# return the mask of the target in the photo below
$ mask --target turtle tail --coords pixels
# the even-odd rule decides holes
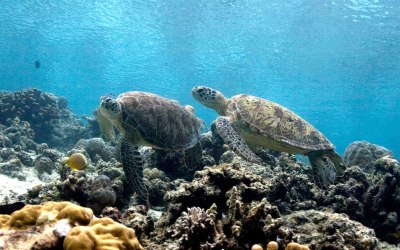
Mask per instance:
[[[132,144],[124,138],[121,141],[120,148],[121,160],[126,179],[124,183],[124,191],[126,195],[130,197],[135,191],[138,196],[138,203],[144,205],[149,206],[149,198],[148,191],[144,183],[143,176],[143,167],[144,163],[137,146],[132,145]]]

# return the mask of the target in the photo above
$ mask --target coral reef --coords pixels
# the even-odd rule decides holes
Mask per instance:
[[[34,131],[30,127],[29,123],[22,121],[18,118],[8,119],[7,118],[6,125],[0,124],[0,161],[3,162],[8,160],[17,159],[23,164],[29,167],[33,166],[34,162],[34,159],[30,153],[30,152],[34,152],[38,149],[38,144],[34,142]]]
[[[358,221],[374,229],[378,237],[391,243],[396,244],[400,243],[400,229],[399,225],[400,221],[397,216],[400,212],[400,165],[398,161],[389,156],[385,156],[375,161],[372,167],[373,173],[367,174],[360,168],[356,166],[348,168],[345,172],[342,181],[336,185],[331,187],[327,195],[321,197],[317,202],[321,205],[332,208],[335,212],[342,213],[346,213],[350,218]]]
[[[385,148],[381,146],[364,141],[355,141],[348,146],[345,151],[343,159],[346,166],[354,166],[356,165],[362,168],[367,172],[371,173],[373,171],[372,167],[375,161],[380,158],[387,155],[394,157],[393,156],[392,152]]]
[[[123,182],[126,177],[122,169],[117,141],[106,141],[99,137],[96,120],[87,117],[90,125],[84,127],[68,109],[67,104],[63,99],[35,90],[25,90],[16,93],[0,92],[0,111],[7,115],[0,117],[0,182],[7,183],[2,186],[0,209],[10,214],[24,204],[31,204],[11,215],[0,215],[0,247],[15,249],[62,249],[65,237],[72,228],[77,227],[64,246],[74,248],[78,245],[84,249],[92,244],[104,245],[103,238],[117,249],[125,244],[137,249],[142,249],[137,240],[147,249],[192,249],[230,249],[234,250],[251,249],[396,249],[396,244],[400,244],[400,164],[387,149],[364,141],[352,143],[346,150],[345,157],[348,168],[334,183],[322,190],[314,184],[309,163],[294,155],[266,150],[256,153],[264,162],[260,164],[249,163],[229,149],[215,131],[215,125],[211,125],[211,131],[203,134],[200,141],[202,150],[201,163],[194,169],[185,168],[185,155],[180,152],[173,153],[145,147],[138,149],[144,159],[144,183],[149,193],[150,208],[138,205],[125,195]],[[77,209],[78,205],[54,201],[72,201],[89,208],[81,208],[102,218],[72,223],[76,217],[69,215],[58,218],[64,208]],[[83,170],[75,171],[63,163],[62,159],[75,153],[82,153],[88,161]],[[40,110],[47,119],[47,123],[37,117],[29,116],[34,108]],[[39,102],[31,107],[20,106],[21,100]],[[8,111],[12,103],[21,112],[19,116]],[[40,124],[49,129],[48,135],[41,135]],[[9,180],[13,181],[10,193],[6,191]],[[19,186],[25,186],[26,193],[21,193]],[[11,104],[2,105],[10,97]],[[74,127],[67,134],[65,130],[70,126]],[[62,143],[63,136],[71,136]],[[43,97],[44,102],[36,101]]]
[[[0,123],[6,124],[7,119],[13,119],[19,117],[20,120],[28,122],[35,134],[35,141],[39,143],[46,143],[52,147],[62,148],[63,147],[69,147],[75,143],[78,139],[84,135],[85,129],[82,123],[67,107],[68,103],[66,99],[61,97],[57,97],[51,94],[35,89],[27,89],[21,91],[11,92],[0,91]]]

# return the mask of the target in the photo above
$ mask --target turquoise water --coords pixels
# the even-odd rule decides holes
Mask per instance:
[[[387,147],[399,156],[400,122],[400,8],[397,0],[337,0],[333,1],[307,0],[212,1],[208,0],[140,1],[80,1],[74,0],[42,1],[2,0],[0,11],[0,90],[18,90],[29,87],[34,87],[66,97],[72,110],[79,115],[90,114],[98,106],[100,96],[111,93],[116,94],[130,90],[150,91],[194,106],[198,115],[209,124],[216,116],[215,112],[198,105],[190,95],[191,88],[196,85],[208,85],[218,89],[228,97],[240,93],[252,94],[280,103],[296,112],[325,134],[337,147],[341,154],[348,144],[356,140],[364,140]],[[40,60],[40,68],[35,67],[36,60]]]

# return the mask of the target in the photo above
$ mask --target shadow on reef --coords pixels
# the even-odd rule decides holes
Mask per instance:
[[[173,153],[142,147],[140,152],[144,159],[144,182],[149,192],[149,199],[153,209],[149,211],[124,195],[124,175],[116,142],[106,141],[98,136],[94,120],[87,117],[89,124],[85,127],[77,125],[83,134],[76,133],[71,140],[61,146],[51,146],[62,138],[52,134],[47,144],[40,140],[35,129],[40,123],[28,116],[18,116],[8,113],[10,117],[2,116],[0,124],[0,173],[16,180],[31,180],[31,174],[43,181],[22,194],[9,195],[0,205],[10,202],[3,211],[11,212],[23,204],[40,204],[47,201],[71,201],[92,209],[97,217],[108,217],[134,230],[138,239],[145,249],[222,249],[249,249],[258,243],[264,250],[269,243],[274,242],[283,250],[291,242],[297,242],[313,249],[396,249],[395,244],[400,244],[400,165],[388,149],[366,142],[353,142],[346,150],[344,158],[348,167],[343,176],[337,178],[336,183],[323,190],[315,185],[307,165],[296,160],[294,155],[263,150],[257,154],[263,159],[264,164],[255,164],[244,160],[226,147],[213,128],[201,136],[202,155],[201,164],[195,169],[185,169],[179,152]],[[74,153],[82,153],[87,158],[88,164],[84,170],[74,171],[63,164],[62,159]],[[23,92],[7,93],[2,94],[15,99]],[[40,97],[43,93],[28,89],[25,93],[34,93]],[[50,118],[62,122],[63,116]],[[70,112],[59,107],[57,112]],[[57,125],[50,123],[53,129],[58,129]],[[13,208],[14,202],[19,202],[17,207]]]

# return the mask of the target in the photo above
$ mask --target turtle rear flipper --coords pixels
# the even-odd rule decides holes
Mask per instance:
[[[237,154],[249,161],[256,163],[260,163],[262,162],[261,158],[256,155],[249,147],[241,134],[237,132],[230,122],[228,118],[224,117],[218,117],[216,121],[216,125],[218,134],[222,137],[225,143],[228,144],[231,149]]]
[[[185,167],[192,171],[196,169],[201,167],[202,153],[202,148],[200,143],[197,143],[195,146],[189,149],[184,151],[184,163]]]
[[[149,206],[149,198],[148,191],[144,183],[143,176],[143,166],[144,164],[143,159],[138,150],[138,146],[133,146],[130,142],[123,138],[120,145],[121,149],[120,152],[121,156],[121,160],[123,168],[126,178],[124,185],[124,191],[127,196],[131,196],[135,191],[138,196],[138,203],[144,205]]]

